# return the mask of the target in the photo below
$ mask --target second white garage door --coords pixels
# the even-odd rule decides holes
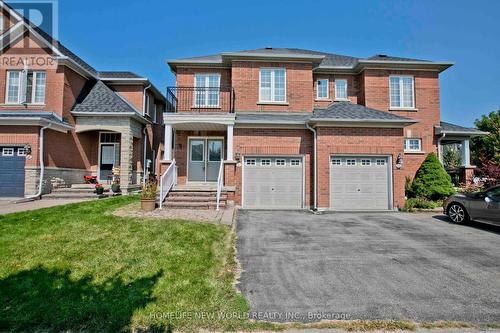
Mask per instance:
[[[245,157],[244,161],[243,188],[243,208],[270,209],[301,209],[303,206],[303,162],[302,157],[271,157],[258,156],[254,157]]]
[[[391,209],[390,163],[388,157],[379,157],[363,156],[359,157],[347,156],[332,156],[330,162],[330,206],[332,210],[386,210]]]

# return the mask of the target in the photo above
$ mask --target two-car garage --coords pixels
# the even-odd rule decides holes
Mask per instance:
[[[392,210],[392,188],[391,159],[387,156],[338,156],[332,155],[330,159],[329,168],[329,210],[340,211],[375,210]],[[304,188],[305,184],[304,179],[305,175],[303,157],[263,156],[246,156],[243,163],[243,176],[242,203],[244,208],[251,209],[299,209],[306,208],[304,201],[305,192]]]

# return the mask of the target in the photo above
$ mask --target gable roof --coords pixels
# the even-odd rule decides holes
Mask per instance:
[[[326,108],[318,108],[314,109],[311,121],[320,122],[324,121],[328,122],[330,121],[341,122],[390,122],[406,124],[416,123],[416,120],[396,115],[392,113],[377,110],[361,105],[348,102],[334,102]]]
[[[89,87],[84,87],[82,94],[77,100],[77,101],[71,112],[80,116],[85,115],[130,115],[146,121],[146,120],[134,106],[106,85],[98,79],[89,90]]]
[[[419,66],[431,67],[441,71],[451,66],[451,62],[435,62],[427,60],[421,60],[417,59],[383,55],[377,55],[366,58],[362,58],[311,50],[292,48],[274,48],[269,47],[256,49],[232,52],[224,52],[216,54],[204,56],[186,58],[167,61],[171,69],[175,71],[178,65],[203,65],[207,66],[214,65],[222,65],[229,66],[232,59],[246,58],[277,59],[298,59],[311,61],[315,65],[314,70],[347,70],[358,71],[368,64],[372,66],[378,64],[382,64],[386,65],[390,64]]]
[[[99,76],[102,80],[107,79],[146,79],[141,76],[133,72],[129,71],[99,71]]]

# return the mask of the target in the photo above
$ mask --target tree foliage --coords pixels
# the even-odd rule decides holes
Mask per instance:
[[[489,132],[487,136],[476,137],[472,139],[472,145],[471,145],[473,161],[476,165],[481,166],[482,161],[490,161],[494,163],[498,166],[500,166],[500,109],[499,109],[481,117],[475,121],[475,126],[482,131]]]
[[[448,145],[444,145],[443,148],[443,162],[445,169],[455,169],[460,167],[461,165],[461,156],[460,151],[455,147],[457,146]]]
[[[455,191],[451,182],[451,178],[445,170],[435,154],[434,153],[430,153],[423,162],[418,170],[413,182],[412,191],[415,197],[424,198],[431,200],[440,200],[454,193]]]

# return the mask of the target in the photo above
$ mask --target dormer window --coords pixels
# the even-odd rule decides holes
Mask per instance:
[[[6,104],[21,104],[25,103],[30,104],[45,104],[46,77],[46,73],[42,71],[7,71],[6,100]]]
[[[286,103],[286,70],[283,68],[260,68],[259,91],[259,102],[282,103]]]
[[[348,100],[347,85],[347,80],[345,79],[336,79],[335,82],[335,100],[345,101]]]
[[[329,93],[328,89],[329,85],[329,80],[327,79],[318,79],[317,82],[317,99],[328,99],[329,97]]]
[[[411,109],[415,108],[414,97],[414,78],[411,76],[390,76],[390,108],[397,109]]]

